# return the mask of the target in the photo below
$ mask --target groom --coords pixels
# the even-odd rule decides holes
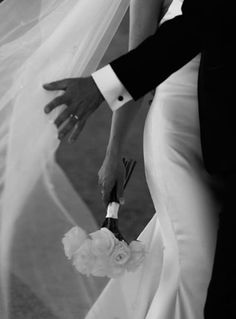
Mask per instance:
[[[85,124],[87,119],[100,105],[105,99],[113,111],[121,107],[131,99],[137,100],[148,92],[155,88],[169,76],[183,66],[201,52],[201,61],[199,73],[199,106],[202,146],[204,162],[209,173],[220,179],[222,188],[221,195],[222,206],[214,266],[205,307],[205,319],[236,319],[236,263],[234,258],[236,226],[236,211],[235,207],[236,189],[236,154],[234,150],[236,135],[236,107],[235,103],[236,63],[235,36],[234,31],[236,19],[234,0],[229,0],[225,2],[218,0],[185,0],[182,7],[183,14],[164,23],[155,34],[142,43],[139,47],[114,61],[109,65],[95,72],[91,77],[83,78],[67,79],[44,85],[46,90],[64,90],[64,94],[50,102],[45,108],[46,113],[62,104],[67,104],[67,109],[55,120],[58,128],[63,122],[67,121],[60,133],[60,139],[72,132],[71,139],[75,140]]]

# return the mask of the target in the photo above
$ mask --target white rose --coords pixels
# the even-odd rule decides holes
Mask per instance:
[[[83,229],[76,226],[75,226],[67,232],[62,240],[62,242],[64,246],[65,255],[66,255],[68,259],[71,259],[73,255],[80,247],[87,238],[87,234],[86,233]]]
[[[80,248],[74,253],[73,258],[73,264],[78,271],[83,274],[87,275],[87,276],[91,274],[94,268],[96,261],[96,257],[92,252],[92,242],[90,239],[86,239]]]
[[[102,255],[110,255],[112,252],[114,248],[117,241],[118,241],[111,231],[110,231],[106,228],[101,228],[101,229],[95,232],[90,234],[90,235],[92,239],[92,249],[93,253],[97,256]]]
[[[131,257],[128,262],[126,267],[128,271],[133,271],[142,263],[144,259],[146,254],[144,245],[139,241],[132,241],[129,246],[130,246],[131,253]]]
[[[124,273],[126,264],[130,257],[131,253],[128,244],[124,241],[120,241],[116,239],[116,243],[111,254],[104,259],[104,263],[107,263],[106,277],[107,276],[111,278],[117,278],[121,276]]]
[[[130,249],[128,245],[125,241],[118,241],[115,246],[114,251],[113,251],[111,256],[111,260],[114,265],[122,265],[126,264],[129,259],[131,255]]]
[[[95,276],[102,277],[107,276],[108,274],[108,263],[109,265],[108,258],[110,257],[102,255],[104,256],[98,257],[96,258],[96,262],[93,269],[91,274]]]

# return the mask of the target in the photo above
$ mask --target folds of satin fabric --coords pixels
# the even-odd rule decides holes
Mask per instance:
[[[134,319],[203,319],[203,310],[212,269],[216,241],[218,204],[209,183],[209,178],[202,163],[198,113],[197,84],[200,55],[171,76],[158,87],[146,120],[144,132],[144,153],[146,177],[153,202],[157,212],[139,237],[146,246],[147,256],[144,264],[133,274],[127,274],[122,278],[110,281],[107,286],[87,315],[86,319]],[[182,0],[174,0],[162,22],[181,13]]]
[[[5,0],[0,6],[0,175],[0,268],[0,310],[1,318],[17,318],[16,282],[25,287],[25,297],[21,296],[23,303],[32,295],[32,300],[46,308],[50,318],[83,318],[101,290],[106,281],[90,279],[77,275],[65,258],[61,244],[61,238],[71,226],[77,224],[88,231],[96,230],[96,225],[88,209],[80,198],[74,191],[67,179],[54,160],[54,154],[59,144],[56,129],[53,122],[60,109],[49,116],[44,115],[43,106],[56,95],[42,90],[42,84],[61,78],[86,75],[95,70],[128,7],[129,0],[20,0]],[[32,306],[32,317],[36,317]]]

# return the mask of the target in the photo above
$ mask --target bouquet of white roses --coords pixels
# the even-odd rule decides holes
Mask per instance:
[[[62,241],[64,245],[65,255],[70,259],[77,270],[83,274],[97,276],[101,277],[106,276],[112,278],[116,278],[122,275],[126,271],[135,271],[137,267],[141,264],[145,256],[145,249],[143,244],[139,241],[132,241],[129,245],[121,234],[118,227],[118,216],[119,204],[115,199],[115,191],[114,189],[111,202],[108,206],[107,211],[107,215],[101,229],[92,233],[88,234],[83,230],[75,225],[64,237]],[[126,172],[125,188],[131,175],[135,165],[135,161],[128,161],[124,160],[124,164]]]

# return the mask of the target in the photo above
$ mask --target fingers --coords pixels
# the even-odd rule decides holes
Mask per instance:
[[[54,122],[58,129],[70,116],[70,112],[69,109],[65,109],[56,119],[55,122]]]
[[[73,115],[76,117],[77,121],[77,122],[72,131],[68,139],[69,144],[70,143],[74,143],[76,141],[84,127],[86,123],[88,118],[90,117],[91,113],[90,111],[85,112],[81,112],[81,109],[80,112],[77,111],[76,115]],[[84,106],[87,106],[83,103],[80,104],[82,111],[83,111]],[[73,105],[72,108],[73,110]],[[78,108],[76,109],[78,110]],[[75,110],[75,107],[74,108]]]
[[[122,177],[120,177],[117,183],[117,199],[118,199],[120,204],[123,205],[124,205],[124,191],[123,187],[124,181]]]
[[[99,182],[98,182],[100,187],[102,200],[106,207],[110,202],[114,201],[118,201],[122,206],[124,203],[124,199],[123,194],[124,196],[123,183],[123,178],[120,177],[118,180],[102,181],[101,180],[99,176]],[[115,190],[115,194],[113,193]]]
[[[66,100],[64,95],[60,95],[62,96],[59,96],[54,99],[49,103],[46,105],[44,109],[45,113],[49,113],[58,106],[65,104],[66,104]]]
[[[66,90],[68,83],[68,79],[65,79],[61,80],[49,83],[43,85],[43,88],[50,91],[59,90]]]
[[[108,181],[104,180],[103,174],[103,170],[101,168],[98,174],[98,184],[100,189],[102,200],[104,203],[106,208],[108,204],[109,204],[111,195],[111,191],[114,187],[115,183],[115,181]]]
[[[64,139],[65,137],[66,136],[71,132],[78,123],[78,118],[75,116],[71,115],[69,118],[68,122],[66,123],[60,131],[59,134],[59,139]]]
[[[77,139],[79,136],[85,125],[86,121],[85,120],[83,121],[77,121],[77,122],[72,131],[72,132],[69,137],[68,140],[69,143],[74,143]]]

